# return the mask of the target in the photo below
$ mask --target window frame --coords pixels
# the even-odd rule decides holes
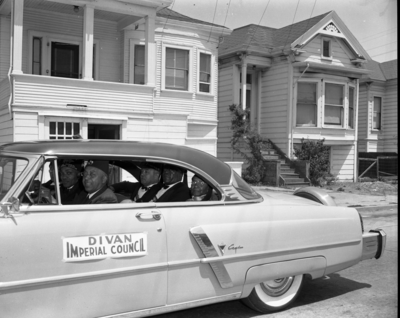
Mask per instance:
[[[79,79],[81,79],[83,58],[82,53],[83,48],[83,44],[82,37],[79,37],[66,35],[28,30],[28,70],[29,74],[33,74],[33,38],[42,38],[41,49],[41,75],[36,76],[47,76],[51,77],[51,62],[52,58],[51,53],[52,42],[57,42],[80,46],[79,47]],[[93,43],[93,73],[92,75],[94,80],[99,80],[99,59],[100,55],[99,53],[100,41],[94,38]]]
[[[373,95],[372,110],[371,115],[372,113],[371,126],[373,131],[381,131],[382,129],[383,123],[382,119],[383,119],[382,115],[383,111],[383,96],[379,95]],[[379,123],[379,127],[374,127],[374,117],[375,113],[378,113],[375,110],[375,99],[378,98],[380,99],[380,110],[379,115],[380,113]]]
[[[145,48],[145,54],[147,53],[146,52],[145,41],[136,39],[130,39],[129,44],[129,59],[128,64],[129,66],[128,81],[130,84],[134,84],[134,78],[135,62],[135,46],[144,46]],[[144,79],[145,83],[143,84],[135,84],[136,85],[146,85],[146,57],[145,55],[144,67]]]
[[[316,128],[321,126],[320,119],[320,112],[322,100],[321,91],[321,79],[315,79],[311,78],[309,79],[300,79],[297,83],[296,87],[295,100],[296,101],[295,108],[295,112],[294,117],[295,127],[300,128]],[[317,94],[316,99],[316,124],[314,125],[301,125],[297,123],[297,111],[298,93],[299,83],[313,83],[317,85],[316,94]]]
[[[348,93],[348,85],[344,82],[340,82],[328,80],[324,80],[323,82],[322,91],[322,110],[321,108],[322,114],[322,127],[327,128],[347,128],[346,117],[348,107],[348,97],[346,93],[347,91]],[[330,104],[327,106],[334,107],[342,107],[343,111],[342,116],[342,124],[340,125],[330,124],[326,124],[325,121],[326,99],[326,84],[340,85],[343,86],[342,91],[343,103],[341,106],[337,105]]]
[[[163,91],[187,93],[193,93],[193,57],[193,47],[189,46],[180,45],[176,45],[165,43],[163,43],[162,50],[162,60],[161,83],[161,90]],[[166,55],[167,49],[171,49],[184,50],[188,51],[188,84],[187,82],[188,89],[186,90],[175,89],[169,88],[166,87]]]
[[[214,72],[215,57],[213,53],[212,55],[212,52],[206,50],[198,49],[197,56],[197,62],[198,60],[197,67],[197,93],[200,94],[210,95],[214,95],[214,79],[215,77]],[[209,92],[204,92],[200,91],[200,84],[205,83],[200,81],[200,72],[201,54],[209,55],[210,57],[210,82],[209,84],[210,88]]]
[[[80,118],[68,117],[52,117],[48,116],[50,117],[45,117],[44,128],[44,137],[45,139],[49,139],[54,136],[56,137],[58,136],[57,131],[57,124],[56,127],[56,134],[50,134],[50,122],[64,122],[64,131],[65,129],[65,123],[79,123],[79,133],[84,139],[88,132],[84,133],[85,127],[87,131],[87,123],[85,126],[84,120]],[[57,138],[56,138],[52,140],[61,140]],[[74,130],[72,124],[72,131]],[[72,133],[71,138],[72,140],[72,138],[73,134]],[[62,136],[66,136],[65,134]]]
[[[355,123],[356,118],[356,114],[357,96],[357,89],[355,85],[349,83],[347,91],[348,92],[347,103],[347,129],[351,129],[354,130],[356,126],[356,121]],[[350,113],[351,115],[350,108],[350,89],[352,89],[354,90],[353,101],[353,114],[352,127],[350,124]]]
[[[332,42],[333,42],[332,38],[326,37],[322,36],[324,37],[321,37],[321,59],[330,60],[334,59],[333,58],[332,49]],[[325,56],[324,53],[324,43],[327,42],[329,46],[328,51],[329,49],[329,56]]]

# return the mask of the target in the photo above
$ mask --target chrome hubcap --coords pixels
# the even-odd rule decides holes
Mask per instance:
[[[281,278],[264,282],[261,283],[261,287],[264,292],[268,295],[272,297],[278,297],[284,294],[288,291],[292,284],[294,280],[294,276],[289,277]]]

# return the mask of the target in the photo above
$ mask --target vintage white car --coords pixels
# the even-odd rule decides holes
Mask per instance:
[[[70,140],[10,143],[0,146],[0,307],[1,317],[41,317],[142,317],[230,300],[243,299],[250,307],[261,312],[281,310],[290,306],[300,291],[305,276],[315,279],[350,267],[365,259],[379,258],[385,249],[386,235],[381,229],[364,232],[362,218],[355,209],[336,206],[329,196],[314,188],[304,188],[291,195],[274,192],[259,195],[227,165],[210,155],[188,147],[165,144],[120,141]],[[107,160],[112,165],[115,181],[134,180],[135,173],[142,162],[176,165],[185,170],[184,182],[190,182],[192,174],[200,175],[212,188],[218,201],[202,201],[62,205],[60,201],[59,161],[64,159]],[[39,197],[33,198],[33,184],[43,188],[49,177],[48,169],[51,162],[55,169],[52,200],[43,200]]]

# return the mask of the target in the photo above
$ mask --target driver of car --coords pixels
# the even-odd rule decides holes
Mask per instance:
[[[141,170],[140,177],[140,182],[122,182],[114,184],[110,187],[117,193],[122,191],[126,193],[130,193],[130,199],[126,199],[121,201],[121,203],[140,202],[148,202],[152,200],[160,189],[162,185],[160,182],[162,170],[162,166],[158,164],[146,162],[140,165]]]
[[[114,203],[118,202],[117,198],[113,191],[107,187],[109,167],[108,161],[93,161],[89,160],[87,164],[84,171],[83,176],[83,184],[85,191],[81,191],[81,192],[74,200],[73,204],[95,204]]]
[[[214,192],[213,191],[212,187],[207,184],[200,176],[196,175],[192,177],[191,189],[190,189],[192,197],[187,201],[217,201],[218,199]]]
[[[190,191],[186,183],[187,182],[183,182],[183,178],[185,171],[179,167],[171,165],[164,165],[162,177],[163,179],[163,185],[156,195],[153,199],[153,201],[162,202],[178,202],[187,201],[190,197]]]

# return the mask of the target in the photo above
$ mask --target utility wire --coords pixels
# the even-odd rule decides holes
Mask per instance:
[[[228,14],[229,8],[230,8],[231,0],[229,0],[228,7],[227,9],[225,18],[223,26],[225,27],[226,22]],[[224,28],[223,28],[221,32],[220,38],[222,35],[223,37]]]
[[[371,56],[371,57],[375,58],[374,57],[380,56],[386,54],[388,54],[392,52],[397,52],[397,49],[395,49],[393,50],[379,54]]]
[[[310,17],[307,22],[307,25],[305,31],[304,31],[302,36],[299,42],[300,46],[301,45],[304,35],[308,30],[310,20],[312,17],[313,13],[317,0],[315,0],[310,16]]]
[[[291,25],[290,28],[289,32],[284,45],[282,49],[282,53],[286,45],[288,40],[291,33],[292,28],[297,12],[300,0],[298,0],[298,1],[295,12],[293,20]]]
[[[392,42],[384,44],[370,48],[366,49],[368,50],[372,50],[382,48],[387,46],[391,44],[397,43],[397,41],[392,41]]]
[[[209,36],[207,41],[208,43],[211,36],[212,31],[214,23],[214,21],[216,13],[218,2],[218,0],[216,2],[214,13],[213,19],[211,27]]]
[[[248,49],[255,34],[260,24],[267,9],[270,2],[270,0],[269,0],[265,8],[260,20],[251,37],[245,50],[246,52],[247,50]]]
[[[379,32],[365,37],[359,40],[360,41],[364,41],[365,39],[374,38],[378,36],[382,36],[379,34],[386,33],[390,33],[388,34],[395,32],[393,31],[397,31],[397,27],[394,27],[387,30],[383,31],[381,31]],[[366,40],[369,41],[371,40]]]

